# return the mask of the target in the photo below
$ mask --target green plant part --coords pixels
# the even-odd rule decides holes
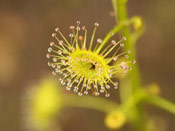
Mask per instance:
[[[96,44],[97,45],[93,45],[96,31],[99,26],[98,22],[93,25],[95,25],[90,42],[91,43],[87,43],[87,31],[86,26],[80,27],[80,21],[77,21],[77,26],[69,26],[72,31],[70,35],[70,42],[64,37],[59,28],[55,29],[56,33],[53,33],[52,36],[58,41],[58,45],[53,42],[50,43],[50,47],[48,49],[49,54],[47,54],[47,58],[52,58],[52,62],[48,62],[48,66],[54,68],[53,75],[55,75],[58,73],[63,75],[63,78],[59,79],[62,85],[66,85],[66,89],[69,90],[74,86],[74,92],[78,93],[79,96],[82,96],[84,92],[84,94],[88,94],[89,90],[91,91],[93,95],[97,96],[101,93],[105,93],[106,98],[110,96],[107,90],[112,84],[116,90],[118,87],[118,82],[115,81],[115,77],[119,74],[125,75],[131,68],[129,65],[132,63],[135,63],[135,60],[131,61],[128,60],[130,51],[129,50],[119,53],[120,49],[124,46],[123,42],[127,39],[124,37],[117,42],[113,39],[104,49],[104,46],[108,40],[97,39]],[[59,33],[63,40],[58,39],[56,32],[57,33]],[[82,30],[84,33],[84,37],[78,33]],[[110,54],[115,50],[115,51],[110,58]],[[122,59],[122,61],[116,64],[117,61]],[[110,37],[114,36],[111,32]]]
[[[124,113],[121,111],[117,110],[109,113],[108,114],[105,119],[105,124],[108,128],[113,129],[118,129],[122,127],[125,123],[126,121],[126,117]]]
[[[24,110],[25,116],[26,128],[31,128],[31,130],[37,130],[50,129],[56,117],[56,113],[57,115],[62,107],[62,97],[57,87],[57,83],[55,80],[47,79],[43,79],[39,84],[32,87],[26,94],[27,98],[25,105],[23,105],[27,108]]]

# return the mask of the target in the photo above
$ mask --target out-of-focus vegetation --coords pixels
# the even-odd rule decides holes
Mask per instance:
[[[175,127],[173,123],[175,120],[174,116],[175,110],[174,103],[175,99],[174,94],[174,84],[173,77],[175,73],[173,58],[173,32],[175,19],[170,15],[174,10],[173,6],[174,2],[170,0],[166,1],[140,1],[138,0],[128,1],[129,8],[127,12],[126,5],[127,0],[112,0],[112,5],[110,1],[102,0],[92,0],[86,1],[82,0],[72,1],[66,1],[62,0],[58,1],[53,0],[49,1],[22,1],[1,1],[0,10],[1,17],[0,20],[0,56],[1,60],[0,69],[0,108],[1,112],[0,125],[0,130],[5,131],[35,130],[39,131],[52,130],[67,130],[102,131],[115,129],[119,130],[158,131],[173,131]],[[131,58],[137,58],[137,65],[132,67],[132,72],[124,78],[120,80],[120,86],[118,91],[111,91],[111,98],[109,99],[99,97],[89,96],[79,97],[63,91],[66,90],[59,85],[59,81],[49,77],[45,56],[48,44],[50,40],[49,36],[54,28],[58,25],[67,31],[67,26],[79,19],[88,26],[97,21],[102,25],[99,36],[105,35],[105,33],[114,27],[122,27],[117,33],[128,38],[125,44],[125,50],[130,49],[133,55]],[[115,17],[111,17],[109,14],[113,9],[114,6]],[[165,110],[163,110],[147,105],[152,104]],[[144,36],[140,37],[145,30]]]

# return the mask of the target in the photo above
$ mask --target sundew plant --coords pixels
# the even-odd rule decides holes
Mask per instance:
[[[144,32],[145,27],[143,19],[138,16],[128,17],[127,6],[126,7],[128,0],[112,0],[111,2],[113,6],[115,18],[117,24],[107,33],[106,37],[95,39],[95,33],[100,27],[100,23],[94,22],[92,35],[88,31],[84,25],[86,23],[80,23],[79,19],[75,24],[70,26],[71,33],[67,39],[60,27],[56,28],[52,35],[53,39],[51,41],[46,56],[48,59],[48,66],[52,68],[52,73],[61,84],[69,91],[74,92],[78,94],[70,94],[66,95],[62,94],[58,101],[52,102],[52,105],[59,105],[59,109],[64,107],[85,108],[104,112],[107,115],[104,119],[104,124],[111,129],[118,129],[125,125],[125,123],[129,123],[134,131],[153,131],[148,124],[143,107],[146,104],[151,104],[166,111],[167,111],[173,115],[175,114],[175,104],[170,102],[159,96],[159,87],[155,84],[144,87],[141,80],[140,73],[137,62],[135,46],[137,41],[142,35]],[[105,97],[110,97],[108,90],[111,88],[118,89],[120,96],[120,101],[112,101]],[[41,106],[44,107],[34,111],[33,115],[37,113],[35,111],[41,112],[38,116],[47,116],[41,120],[50,118],[59,112],[47,110],[42,115],[42,108],[50,108],[47,106]],[[118,40],[115,38],[116,33],[120,36]],[[86,41],[89,36],[90,42]],[[46,95],[42,95],[43,99]],[[49,96],[53,96],[50,93]],[[102,94],[102,97],[98,96]]]
[[[121,47],[124,47],[124,44],[122,42],[126,40],[125,36],[119,41],[112,40],[110,44],[103,50],[102,49],[104,45],[108,42],[101,39],[97,39],[94,49],[92,49],[92,46],[96,30],[99,25],[98,23],[94,23],[95,27],[91,39],[89,47],[87,49],[87,44],[86,40],[87,34],[87,30],[84,25],[81,29],[85,31],[84,36],[78,35],[80,30],[81,30],[80,25],[80,21],[77,21],[76,32],[74,26],[69,26],[73,33],[74,34],[70,34],[71,39],[69,43],[58,27],[54,30],[59,33],[66,43],[59,39],[55,33],[52,34],[52,37],[56,38],[56,39],[59,44],[59,46],[52,42],[50,44],[51,47],[48,48],[48,52],[51,54],[47,54],[47,58],[51,58],[53,62],[48,62],[48,66],[50,66],[55,69],[52,73],[54,76],[58,73],[63,75],[63,78],[59,79],[62,85],[66,85],[66,90],[71,90],[72,86],[74,86],[74,92],[78,93],[79,96],[82,96],[84,92],[84,94],[88,94],[88,89],[96,96],[100,95],[100,93],[105,93],[106,98],[110,95],[107,91],[110,87],[109,83],[113,84],[114,89],[118,89],[118,82],[111,80],[120,73],[124,75],[132,68],[128,66],[131,63],[136,64],[135,60],[130,61],[124,60],[117,64],[115,63],[111,65],[109,64],[116,61],[124,56],[125,58],[129,58],[128,54],[130,54],[130,50],[124,52],[118,53]],[[108,57],[109,53],[114,50],[116,50],[112,57]],[[114,34],[111,32],[111,36]],[[57,49],[50,48],[54,47]]]

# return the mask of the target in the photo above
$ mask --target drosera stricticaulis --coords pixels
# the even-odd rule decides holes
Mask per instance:
[[[90,90],[94,96],[98,96],[102,93],[105,93],[106,98],[110,96],[107,90],[110,89],[110,86],[113,85],[114,89],[118,89],[118,82],[113,80],[117,74],[126,74],[128,70],[131,70],[131,66],[130,68],[128,64],[137,62],[135,60],[131,61],[127,60],[129,56],[130,50],[123,52],[119,53],[119,50],[124,46],[123,42],[127,39],[124,37],[117,42],[113,40],[109,43],[107,47],[103,48],[106,43],[103,43],[103,40],[99,38],[95,41],[94,39],[96,31],[100,24],[96,23],[93,31],[90,42],[91,43],[87,42],[87,30],[85,26],[80,27],[80,21],[76,21],[76,26],[69,26],[72,32],[69,36],[71,41],[68,41],[62,33],[59,28],[54,29],[56,33],[52,33],[52,37],[56,39],[57,42],[50,42],[50,46],[48,49],[48,53],[46,57],[51,59],[51,62],[48,62],[48,66],[52,67],[55,70],[51,72],[53,75],[60,74],[64,77],[59,77],[61,84],[66,86],[66,90],[71,90],[71,87],[80,97],[84,94],[88,94]],[[80,30],[84,31],[84,36],[80,35]],[[116,64],[117,61],[124,58],[126,59],[122,61]],[[62,40],[56,36],[59,35],[62,39]],[[112,56],[109,55],[115,50]],[[93,43],[96,44],[93,49]]]

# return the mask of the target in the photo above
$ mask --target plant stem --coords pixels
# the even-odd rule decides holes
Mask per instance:
[[[113,110],[119,106],[115,103],[117,102],[112,102],[112,101],[101,98],[100,97],[88,96],[79,97],[79,96],[72,95],[68,94],[70,95],[64,95],[63,98],[63,106],[66,107],[74,107],[87,108],[100,111],[108,113],[109,112],[112,110]]]
[[[140,89],[141,85],[141,81],[140,76],[139,69],[137,64],[135,64],[133,69],[127,77],[121,81],[120,96],[122,102],[126,102],[128,98],[133,97],[133,99],[136,99],[136,95],[137,93]],[[115,14],[116,22],[118,22],[118,24],[120,24],[126,21],[128,21],[128,16],[126,7],[127,1],[128,0],[112,0],[112,2]],[[129,50],[132,52],[130,56],[130,60],[132,60],[136,58],[136,56],[134,44],[133,42],[137,42],[131,39],[131,35],[130,26],[125,26],[121,31],[122,36],[125,36],[127,39],[125,43],[124,51],[125,50]],[[135,110],[134,110],[130,113],[135,114],[136,117],[130,117],[132,118],[131,122],[134,127],[139,131],[142,130],[142,131],[146,131],[146,127],[143,119],[143,115],[142,111],[138,109],[140,107],[135,107]]]
[[[123,24],[120,25],[116,26],[107,34],[107,35],[104,39],[102,43],[100,45],[96,51],[96,53],[99,53],[100,51],[108,41],[112,36],[110,33],[116,34],[118,32],[123,28]]]
[[[128,16],[126,7],[127,1],[128,0],[112,0],[113,5],[116,17],[115,17],[117,22],[118,20],[119,24],[121,23],[125,23],[123,22],[128,21]],[[124,26],[126,27],[122,28],[121,33],[123,37],[124,35],[127,39],[125,43],[124,51],[125,50],[129,50],[133,53],[130,54],[130,60],[136,59],[136,53],[134,45],[134,43],[132,43],[137,41],[132,41],[131,36],[130,26]],[[133,92],[137,91],[137,89],[141,87],[141,82],[139,70],[138,65],[136,64],[133,69],[130,73],[130,74],[127,79],[131,79],[132,83],[131,82],[132,86]]]
[[[172,103],[158,96],[152,96],[154,95],[147,97],[144,101],[154,105],[163,109],[173,114],[175,114],[175,104]]]

